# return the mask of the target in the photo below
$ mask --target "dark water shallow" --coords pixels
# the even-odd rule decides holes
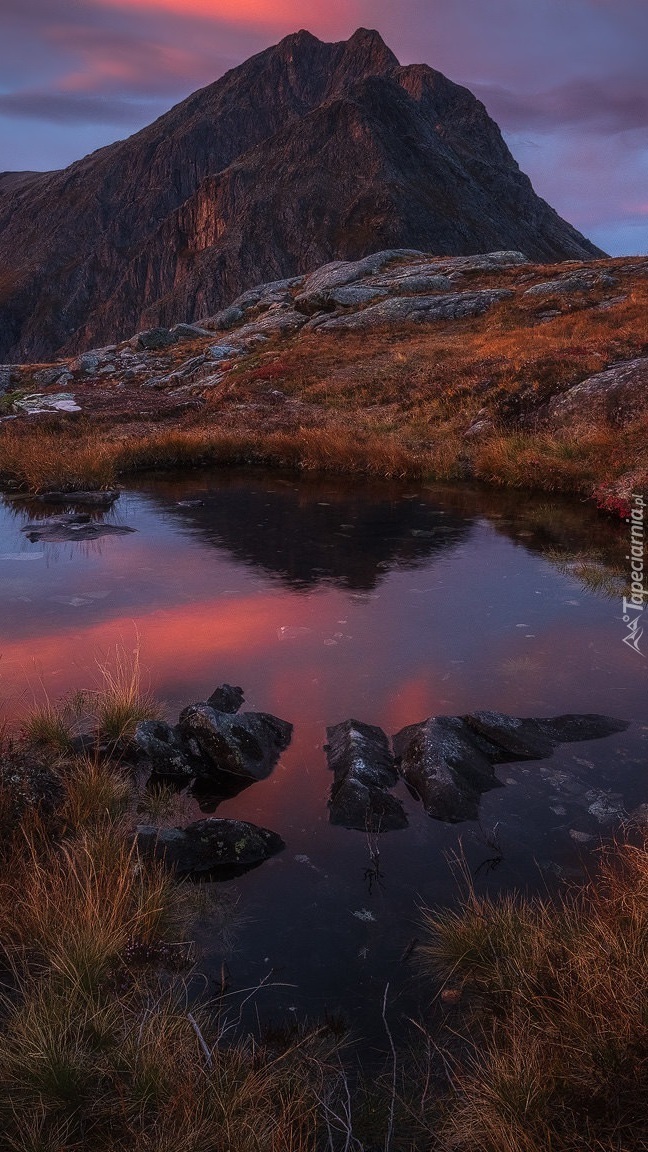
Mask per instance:
[[[149,480],[123,495],[108,520],[135,527],[136,533],[83,543],[30,543],[20,531],[29,512],[14,500],[0,508],[0,702],[15,719],[43,686],[51,696],[97,683],[97,663],[118,645],[139,651],[152,688],[172,719],[187,702],[204,698],[222,681],[244,686],[247,707],[272,712],[295,723],[294,741],[271,777],[219,805],[217,814],[253,820],[280,833],[288,845],[282,854],[223,888],[241,901],[227,938],[208,918],[198,928],[205,969],[218,981],[225,960],[232,991],[269,981],[256,1000],[261,1017],[340,1009],[368,1034],[379,1030],[383,988],[407,1012],[416,1007],[415,967],[401,959],[420,932],[418,905],[450,902],[457,894],[447,856],[461,847],[481,889],[550,889],[560,876],[578,876],[585,855],[638,804],[648,800],[647,660],[624,646],[620,598],[592,591],[547,558],[549,549],[595,550],[606,566],[624,568],[625,526],[608,523],[583,504],[466,489],[300,480],[289,475],[231,472]],[[351,716],[394,732],[431,714],[460,714],[477,708],[539,716],[567,712],[600,712],[632,721],[628,732],[601,741],[561,746],[549,761],[499,768],[505,786],[482,797],[480,821],[451,826],[430,820],[400,785],[411,826],[379,837],[380,877],[366,835],[328,825],[326,802],[330,780],[323,751],[326,726]]]

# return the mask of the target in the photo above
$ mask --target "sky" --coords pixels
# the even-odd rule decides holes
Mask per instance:
[[[473,90],[499,124],[518,163],[530,176],[538,193],[610,255],[648,253],[648,0],[0,0],[0,171],[59,169],[97,148],[135,132],[190,93],[289,33],[304,27],[325,40],[344,40],[359,26],[376,28],[403,64],[426,63]]]

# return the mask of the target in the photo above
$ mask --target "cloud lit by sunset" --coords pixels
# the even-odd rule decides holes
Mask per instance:
[[[413,0],[396,5],[383,0],[333,0],[315,5],[296,0],[86,0],[70,5],[60,0],[31,0],[27,7],[14,0],[3,6],[3,40],[0,51],[3,82],[0,92],[0,142],[5,170],[58,168],[149,123],[175,103],[289,33],[305,28],[327,41],[345,39],[359,26],[376,28],[403,63],[426,63],[472,89],[499,123],[514,155],[541,195],[603,248],[612,252],[642,252],[648,244],[648,218],[641,208],[648,150],[648,83],[644,57],[648,34],[648,7],[643,0],[625,0],[624,4],[587,0],[567,6],[560,0],[504,0],[496,5],[477,0],[437,0],[425,5]]]

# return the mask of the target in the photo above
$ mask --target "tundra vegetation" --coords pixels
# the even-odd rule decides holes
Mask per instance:
[[[648,1135],[648,1002],[645,979],[648,956],[648,846],[637,829],[603,851],[597,871],[586,883],[549,900],[512,894],[494,899],[476,894],[465,868],[459,878],[466,894],[452,907],[422,910],[421,943],[409,961],[430,1005],[422,1019],[412,1022],[408,1043],[394,1034],[386,987],[382,1007],[387,1055],[383,1072],[362,1072],[359,1045],[338,1021],[304,1022],[250,1036],[225,988],[207,1004],[190,929],[205,913],[227,930],[227,897],[205,897],[205,888],[174,876],[159,861],[139,859],[132,835],[140,817],[164,825],[183,817],[170,790],[148,793],[123,756],[137,720],[160,713],[142,683],[138,662],[118,657],[102,665],[102,688],[31,710],[17,736],[4,731],[0,747],[0,951],[0,1117],[3,1149],[51,1152],[142,1148],[151,1152],[371,1152],[452,1152],[640,1152]],[[95,739],[79,751],[79,731]]]
[[[34,493],[60,489],[108,487],[137,471],[249,462],[350,474],[454,480],[469,478],[490,484],[576,494],[596,500],[606,510],[623,514],[632,491],[645,489],[648,418],[645,387],[619,385],[614,373],[629,362],[645,366],[648,349],[646,265],[638,259],[590,261],[584,267],[520,265],[461,271],[462,293],[494,293],[496,298],[482,314],[429,321],[400,319],[354,327],[350,323],[372,309],[337,308],[346,327],[328,328],[327,311],[314,329],[294,308],[300,286],[284,290],[288,302],[258,304],[216,337],[196,328],[180,341],[152,350],[133,341],[112,352],[107,374],[94,377],[81,358],[54,366],[67,377],[80,411],[25,414],[17,403],[13,417],[0,423],[0,483]],[[51,369],[17,365],[3,403],[32,391]],[[609,371],[599,396],[570,399],[563,413],[560,402],[573,387]],[[391,304],[421,302],[411,294],[386,301]],[[44,398],[61,388],[56,382],[39,390]],[[594,279],[579,290],[578,274]],[[425,298],[434,305],[444,294]]]

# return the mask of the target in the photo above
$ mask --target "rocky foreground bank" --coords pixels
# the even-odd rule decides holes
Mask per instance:
[[[289,463],[304,467],[450,478],[473,477],[497,483],[573,491],[596,497],[608,510],[619,511],[631,492],[647,484],[645,447],[648,424],[648,258],[634,258],[534,265],[519,251],[443,258],[412,250],[386,250],[354,262],[336,261],[306,275],[260,285],[201,323],[143,330],[124,342],[45,365],[0,366],[0,472],[3,483],[43,492],[52,488],[105,487],[130,469],[223,459]],[[59,437],[63,450],[55,466],[37,444],[49,433]],[[81,444],[102,448],[101,464],[92,449],[93,467],[78,465]]]

